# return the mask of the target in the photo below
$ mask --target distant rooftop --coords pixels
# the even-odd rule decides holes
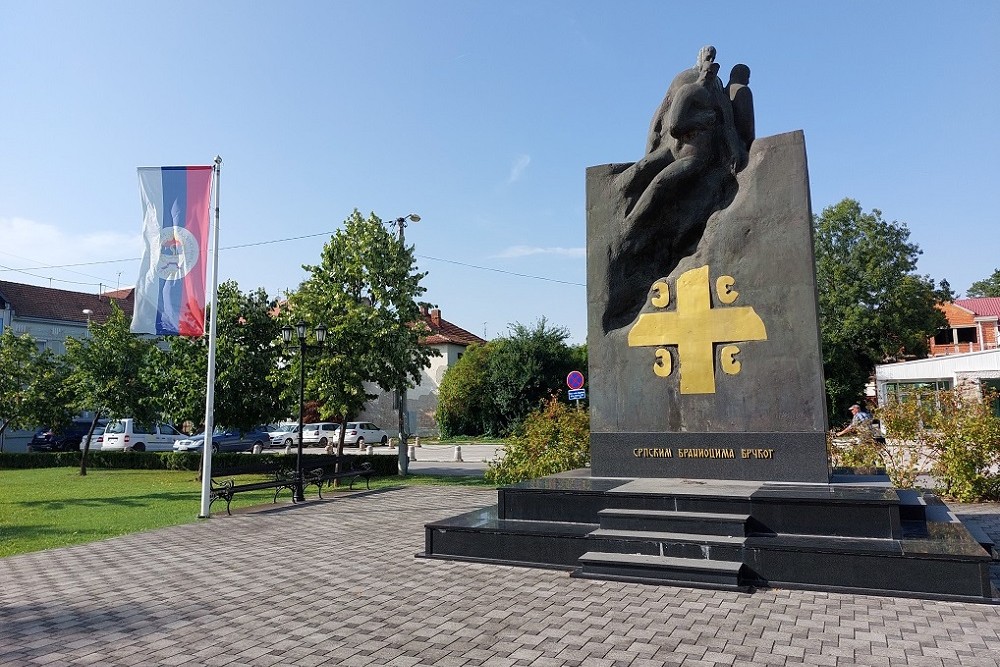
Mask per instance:
[[[1000,317],[1000,297],[977,297],[973,298],[956,299],[954,303],[972,312],[979,317]]]
[[[44,319],[71,322],[86,323],[88,319],[98,322],[105,322],[112,312],[111,301],[117,301],[122,310],[131,318],[134,304],[134,288],[121,289],[98,295],[4,281],[0,281],[0,307],[12,309],[17,317]],[[89,314],[82,311],[89,310]]]
[[[455,344],[459,345],[484,344],[486,340],[442,318],[440,309],[430,309],[426,306],[421,306],[421,314],[431,333],[423,339],[423,343],[431,345],[438,344]]]

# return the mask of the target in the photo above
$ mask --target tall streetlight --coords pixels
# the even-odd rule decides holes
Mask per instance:
[[[300,355],[299,411],[298,430],[298,442],[296,462],[294,501],[305,501],[302,469],[303,439],[304,395],[306,350],[311,349],[321,350],[325,341],[327,329],[323,324],[317,325],[314,329],[317,345],[312,347],[306,344],[307,323],[301,320],[295,325],[294,330],[297,335]],[[292,341],[293,327],[286,324],[282,329],[282,337],[285,347],[293,347]]]
[[[408,475],[408,454],[407,450],[408,438],[406,431],[406,386],[405,379],[398,389],[398,423],[399,437],[398,460],[398,468],[401,475]],[[419,215],[413,213],[398,218],[393,222],[398,228],[398,240],[401,248],[405,247],[404,231],[408,221],[417,222],[421,219]]]

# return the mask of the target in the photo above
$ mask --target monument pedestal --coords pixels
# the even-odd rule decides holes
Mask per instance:
[[[989,572],[994,547],[986,536],[974,537],[935,495],[893,489],[886,479],[859,484],[835,476],[829,484],[642,478],[591,477],[589,470],[580,470],[500,488],[496,506],[425,525],[425,557],[569,570],[576,577],[748,591],[761,586],[994,603],[1000,602],[1000,595],[991,584]]]

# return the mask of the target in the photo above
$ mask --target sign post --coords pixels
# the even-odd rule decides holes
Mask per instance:
[[[584,375],[579,371],[573,370],[567,376],[566,383],[569,388],[568,395],[569,400],[575,400],[578,409],[580,405],[580,400],[586,398],[586,390],[583,388],[585,381]]]

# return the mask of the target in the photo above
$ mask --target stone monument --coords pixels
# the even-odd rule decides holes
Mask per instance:
[[[576,577],[740,590],[769,586],[991,602],[1000,601],[988,575],[994,544],[983,534],[974,535],[932,494],[892,488],[887,479],[831,476],[827,462],[825,400],[818,321],[809,190],[803,133],[797,132],[756,139],[749,66],[733,66],[727,87],[721,84],[714,46],[700,50],[695,65],[674,77],[650,124],[645,154],[636,162],[587,169],[588,345],[590,364],[591,467],[500,488],[497,505],[425,525],[425,557],[568,569]]]
[[[603,476],[668,477],[825,482],[827,478],[825,397],[817,312],[810,201],[804,142],[801,131],[755,141],[748,66],[736,65],[726,94],[717,76],[714,47],[702,48],[696,66],[676,76],[652,121],[645,155],[636,163],[595,166],[587,170],[587,219],[591,440],[593,474]]]

